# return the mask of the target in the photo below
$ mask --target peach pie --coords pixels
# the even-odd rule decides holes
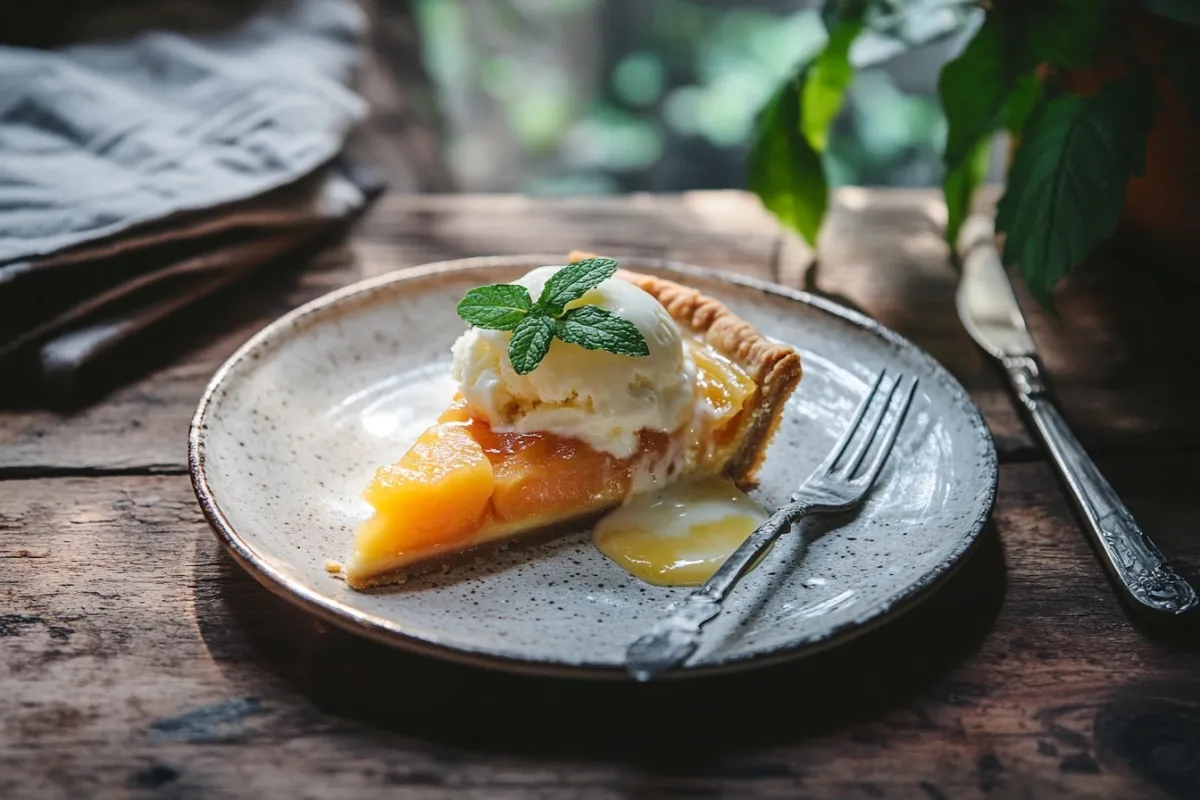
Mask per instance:
[[[473,324],[453,346],[453,373],[458,389],[450,405],[397,462],[380,468],[362,495],[375,512],[357,531],[353,552],[341,571],[351,587],[358,589],[392,583],[484,548],[599,514],[639,494],[688,478],[725,476],[741,487],[752,486],[787,400],[801,379],[801,360],[793,348],[768,339],[719,302],[679,283],[616,268],[615,262],[574,253],[568,267],[541,267],[515,282],[470,292],[458,312]]]

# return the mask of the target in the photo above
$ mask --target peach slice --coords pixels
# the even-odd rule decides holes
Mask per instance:
[[[471,420],[469,409],[465,399],[460,392],[456,392],[450,404],[437,420],[438,423],[459,422],[467,422]]]
[[[519,447],[509,449],[502,460],[495,464],[493,506],[498,517],[510,521],[533,517],[558,517],[573,513],[583,514],[618,502],[628,493],[630,476],[627,464],[607,454],[594,450],[579,440],[545,435],[525,438]]]
[[[707,400],[719,420],[732,417],[745,406],[748,399],[756,390],[756,385],[743,371],[731,362],[701,345],[692,345],[691,354],[697,367],[696,383],[699,391]]]
[[[356,549],[360,555],[370,558],[382,558],[453,541],[468,536],[479,528],[488,509],[494,483],[493,468],[482,448],[463,424],[443,423],[429,428],[397,463],[380,468],[362,495],[375,509],[375,517],[361,528],[356,539]]]

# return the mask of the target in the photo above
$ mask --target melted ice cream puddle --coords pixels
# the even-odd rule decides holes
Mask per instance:
[[[594,529],[594,543],[599,550],[633,575],[649,583],[661,585],[694,586],[704,583],[732,553],[769,515],[758,503],[724,479],[708,478],[703,480],[675,484],[658,491],[636,497],[601,519]]]

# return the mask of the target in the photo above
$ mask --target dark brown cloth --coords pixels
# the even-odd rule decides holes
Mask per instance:
[[[10,402],[63,406],[85,400],[106,386],[103,379],[109,374],[128,372],[110,368],[115,360],[138,358],[138,346],[164,321],[250,273],[286,258],[299,258],[341,233],[384,188],[376,174],[341,161],[296,184],[248,202],[202,214],[183,224],[145,231],[36,262],[0,266],[0,374],[0,396]]]

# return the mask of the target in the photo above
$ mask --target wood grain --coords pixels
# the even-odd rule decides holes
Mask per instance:
[[[1200,697],[1200,656],[1194,648],[1147,637],[1125,621],[1042,464],[1005,465],[993,529],[957,577],[906,618],[843,648],[805,662],[697,683],[627,686],[502,676],[407,655],[324,626],[267,593],[234,565],[207,530],[183,476],[137,476],[1,482],[0,617],[0,796],[325,797],[513,798],[782,797],[842,798],[1171,797],[1168,751],[1147,768],[1114,733],[1098,738],[1095,726],[1150,716],[1162,740],[1139,746],[1176,746]],[[1112,475],[1147,522],[1173,531],[1170,542],[1192,567],[1200,566],[1199,513],[1183,494],[1166,505],[1137,475],[1160,466],[1134,460],[1116,468]],[[1175,457],[1165,488],[1184,488],[1200,457]]]
[[[192,344],[190,352],[112,394],[105,402],[71,415],[37,412],[0,414],[0,474],[25,475],[51,471],[182,470],[186,427],[195,402],[211,374],[238,345],[280,313],[329,290],[361,278],[432,261],[477,255],[568,251],[576,247],[618,254],[671,258],[763,278],[809,290],[864,311],[931,352],[964,384],[987,418],[1002,458],[1030,458],[1037,451],[996,371],[969,340],[953,313],[956,274],[940,236],[936,197],[930,190],[846,190],[838,195],[817,269],[798,240],[780,230],[752,196],[738,192],[700,192],[674,196],[637,195],[626,198],[533,198],[516,196],[388,195],[356,231],[352,250],[331,251],[303,270],[260,276],[233,289],[178,324],[173,334]],[[1082,276],[1060,296],[1062,318],[1055,320],[1026,303],[1033,328],[1068,420],[1093,453],[1200,446],[1200,420],[1188,398],[1200,390],[1200,332],[1189,309],[1200,301],[1200,291],[1174,276],[1132,279],[1111,262]]]
[[[783,251],[795,244],[751,196],[740,192],[698,192],[675,196],[636,195],[625,198],[533,198],[516,196],[388,195],[356,231],[352,251],[332,251],[306,269],[258,277],[225,293],[176,325],[174,334],[191,343],[191,352],[115,392],[102,403],[73,414],[34,412],[0,415],[0,474],[25,475],[79,471],[180,471],[185,465],[186,428],[194,405],[210,375],[238,345],[280,313],[339,286],[399,268],[466,256],[568,251],[581,248],[616,254],[669,258],[806,288],[855,306],[906,335],[940,359],[966,386],[988,418],[1002,453],[1021,453],[1034,447],[996,373],[978,353],[952,314],[955,276],[945,248],[922,209],[930,193],[880,192],[880,211],[840,203],[834,210],[829,252],[815,286]]]
[[[77,413],[0,411],[0,717],[0,797],[207,797],[620,798],[1190,798],[1200,794],[1200,649],[1195,628],[1148,632],[1133,626],[1115,599],[1041,453],[1027,433],[993,367],[980,356],[952,314],[956,276],[939,234],[941,208],[930,191],[851,189],[838,193],[817,266],[799,240],[782,232],[751,196],[733,191],[605,199],[388,195],[345,246],[240,284],[171,329],[147,373]],[[907,336],[947,365],[984,411],[1003,462],[995,520],[981,547],[950,583],[906,617],[812,661],[692,684],[628,687],[493,675],[395,652],[322,625],[260,588],[222,553],[200,516],[184,472],[186,427],[201,389],[224,358],[271,319],[313,297],[364,277],[448,257],[577,249],[673,258],[785,283],[855,306]],[[1067,415],[1138,519],[1185,569],[1200,575],[1199,521],[1191,483],[1200,470],[1200,429],[1191,399],[1199,372],[1194,288],[1157,274],[1130,281],[1128,256],[1080,276],[1059,295],[1060,320],[1029,307],[1031,322]]]

